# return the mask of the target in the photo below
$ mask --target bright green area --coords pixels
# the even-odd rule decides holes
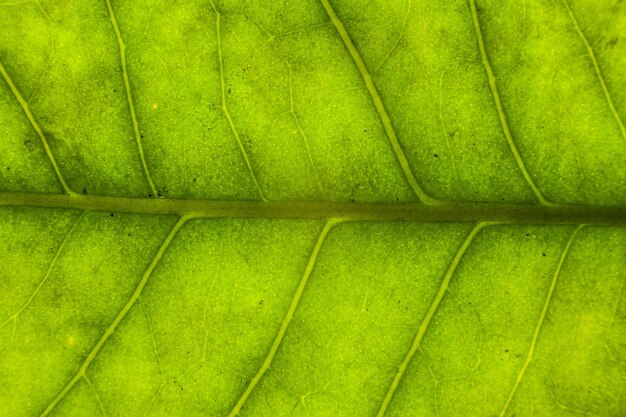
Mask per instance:
[[[626,227],[626,3],[612,0],[369,0],[243,1],[79,0],[0,0],[0,417],[64,416],[348,416],[626,416]]]

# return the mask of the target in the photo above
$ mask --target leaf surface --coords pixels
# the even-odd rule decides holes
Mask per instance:
[[[626,412],[626,308],[623,302],[626,273],[626,49],[626,5],[609,0],[443,1],[408,0],[201,1],[119,0],[86,1],[0,0],[0,416],[534,416],[623,416]]]

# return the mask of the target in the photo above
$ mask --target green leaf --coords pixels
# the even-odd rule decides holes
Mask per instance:
[[[626,416],[626,305],[623,301],[626,275],[626,3],[612,0],[445,0],[169,1],[157,0],[0,0],[0,416],[576,416]]]

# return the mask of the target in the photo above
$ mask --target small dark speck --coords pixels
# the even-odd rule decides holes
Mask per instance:
[[[150,193],[149,192],[148,197],[153,197],[152,193]]]
[[[86,188],[83,188],[82,191],[82,193],[86,195],[88,193]]]
[[[229,95],[231,92],[231,88],[229,88],[228,91]]]
[[[545,257],[546,255],[546,253],[542,253],[542,256]]]
[[[132,236],[132,233],[129,233],[127,234],[129,238],[130,237]]]
[[[11,169],[8,165],[6,168],[6,170],[10,170]]]
[[[528,233],[526,233],[525,236],[530,236],[530,234]]]
[[[110,217],[114,217],[115,216],[114,213],[110,213]]]
[[[140,136],[143,140],[144,136],[144,135],[140,135]]]
[[[259,305],[262,305],[264,302],[264,300],[260,300],[259,303]]]
[[[115,89],[112,91],[115,93],[118,91]]]
[[[365,132],[367,132],[366,128],[364,131]]]
[[[509,352],[509,349],[505,349],[504,352],[507,353]]]
[[[521,357],[521,353],[520,355],[519,353],[515,355],[516,358],[520,358]]]
[[[197,178],[193,178],[193,182],[196,182],[197,180]]]
[[[434,154],[432,155],[436,158],[438,158],[438,154]]]

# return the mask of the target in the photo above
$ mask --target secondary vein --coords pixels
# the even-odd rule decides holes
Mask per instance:
[[[345,27],[328,0],[321,0],[322,4],[343,42],[362,78],[366,88],[372,100],[394,153],[407,180],[412,190],[423,203],[432,204],[437,203],[437,200],[427,194],[419,184],[413,172],[407,157],[399,141],[391,120],[371,75],[367,67],[355,45]]]
[[[0,73],[2,76],[22,108],[33,128],[39,137],[45,152],[52,166],[57,178],[65,193],[72,195],[75,194],[68,185],[61,172],[49,145],[47,139],[35,118],[27,102],[21,94],[17,87],[15,85],[2,63],[0,63]]]
[[[49,404],[41,414],[40,417],[45,417],[49,415],[71,390],[74,386],[86,373],[87,369],[96,357],[108,339],[114,332],[120,323],[126,316],[140,296],[154,270],[178,232],[189,218],[185,216],[181,216],[165,238],[150,264],[144,273],[138,285],[128,301],[116,316],[87,356],[77,372],[53,400]]]
[[[229,109],[226,98],[226,87],[223,64],[223,56],[221,40],[221,14],[213,2],[211,0],[211,5],[216,16],[216,32],[218,55],[218,60],[220,73],[221,95],[222,104],[221,107],[229,124],[231,130],[243,157],[247,168],[259,195],[263,201],[267,200],[259,184],[252,167],[250,159],[247,152],[244,147],[239,133],[234,122]]]
[[[495,77],[487,53],[477,12],[475,0],[469,0],[474,29],[477,41],[490,88],[503,132],[512,153],[522,174],[538,200],[541,204],[548,205],[552,204],[543,195],[532,178],[523,160],[511,133],[507,118],[502,104]]]
[[[115,33],[119,48],[123,80],[132,124],[135,138],[143,170],[150,187],[152,194],[152,196],[157,197],[158,193],[150,174],[149,171],[144,153],[142,142],[142,136],[140,133],[134,104],[132,96],[131,86],[127,69],[126,54],[125,55],[126,46],[123,40],[115,14],[111,4],[110,0],[106,0],[107,7],[112,25]]]
[[[559,278],[561,270],[572,243],[578,233],[585,225],[579,225],[571,235],[565,247],[562,252],[559,262],[553,276],[551,284],[542,309],[539,319],[535,328],[527,355],[524,363],[517,376],[514,384],[504,405],[499,414],[499,417],[503,417],[511,403],[532,359],[540,332],[543,324]]]
[[[622,136],[626,141],[626,129],[622,120],[614,105],[613,101],[605,81],[594,51],[581,28],[572,10],[568,0],[563,0],[563,3],[574,26],[577,33],[583,42],[587,50],[589,56],[592,63],[598,80],[600,84],[609,108],[620,130]]]
[[[253,391],[271,365],[281,345],[288,328],[302,297],[303,293],[314,268],[321,248],[329,232],[334,226],[342,221],[341,219],[329,219],[320,232],[310,256],[307,265],[293,297],[290,305],[285,315],[271,347],[262,364],[242,394],[227,417],[233,417],[237,416]]]
[[[411,361],[419,349],[424,336],[446,293],[452,278],[461,260],[477,234],[484,228],[493,223],[488,223],[480,222],[471,231],[457,251],[445,274],[438,291],[420,325],[410,348],[407,352],[403,360],[398,367],[398,370],[385,396],[376,417],[384,417],[396,391],[402,380]]]

